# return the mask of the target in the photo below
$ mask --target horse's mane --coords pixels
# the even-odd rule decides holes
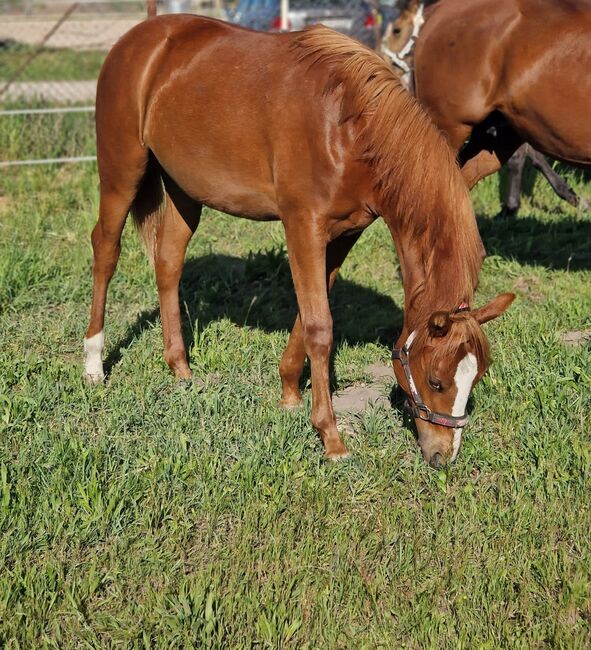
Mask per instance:
[[[395,73],[376,53],[347,37],[322,26],[314,26],[296,36],[294,46],[299,60],[313,66],[324,64],[329,70],[326,88],[327,94],[342,85],[341,121],[358,120],[361,126],[358,138],[361,157],[374,169],[376,190],[381,202],[379,208],[384,218],[396,232],[417,247],[417,262],[423,266],[425,279],[406,300],[406,312],[412,307],[418,321],[426,319],[433,310],[454,308],[464,301],[471,302],[483,255],[483,250],[467,188],[449,144],[414,98],[404,89]]]

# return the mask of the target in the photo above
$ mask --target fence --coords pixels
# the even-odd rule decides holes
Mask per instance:
[[[65,0],[0,0],[0,167],[28,164],[86,161],[95,159],[92,128],[97,76],[106,53],[118,38],[156,9],[156,0],[83,0],[73,3]],[[395,11],[395,6],[377,4],[378,0],[236,0],[232,3],[221,0],[158,0],[157,13],[192,12],[228,20],[250,28],[271,31],[300,29],[312,23],[320,22],[348,34],[372,47],[379,45],[384,16],[387,20]]]

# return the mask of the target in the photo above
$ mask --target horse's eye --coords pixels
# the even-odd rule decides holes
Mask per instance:
[[[399,34],[401,33],[401,29],[399,28],[394,28],[393,31],[394,34]]]
[[[437,392],[442,392],[443,388],[443,387],[442,383],[438,380],[429,377],[428,382],[431,389]]]

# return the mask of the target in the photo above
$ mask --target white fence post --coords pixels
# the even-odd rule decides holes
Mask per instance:
[[[289,20],[288,16],[289,10],[289,0],[281,0],[280,7],[280,30],[283,32],[289,31]]]

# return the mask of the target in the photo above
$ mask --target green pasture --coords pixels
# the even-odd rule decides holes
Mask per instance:
[[[591,643],[591,344],[565,345],[564,333],[591,330],[591,215],[561,203],[542,180],[534,178],[518,219],[498,218],[498,179],[488,179],[473,194],[487,253],[476,301],[480,305],[501,291],[514,290],[519,297],[504,318],[487,325],[495,363],[470,400],[471,419],[459,459],[448,471],[435,472],[425,465],[394,391],[392,408],[369,407],[353,420],[344,437],[354,456],[347,462],[328,464],[309,422],[309,389],[304,410],[280,411],[277,366],[296,310],[281,226],[240,221],[208,209],[190,247],[181,293],[194,382],[176,382],[163,361],[155,282],[132,227],[126,228],[121,262],[111,288],[107,314],[106,384],[92,389],[82,381],[82,345],[91,291],[89,236],[97,214],[98,183],[95,165],[0,170],[0,646],[7,648],[491,648],[589,648]],[[397,263],[388,231],[380,221],[366,232],[345,265],[332,299],[335,321],[334,388],[369,382],[368,363],[389,363],[390,347],[402,322],[402,293]],[[51,156],[92,152],[91,116],[65,116],[61,131],[41,121],[0,121],[0,150],[6,159],[22,152],[23,142]],[[571,171],[572,184],[591,199],[591,182]]]

